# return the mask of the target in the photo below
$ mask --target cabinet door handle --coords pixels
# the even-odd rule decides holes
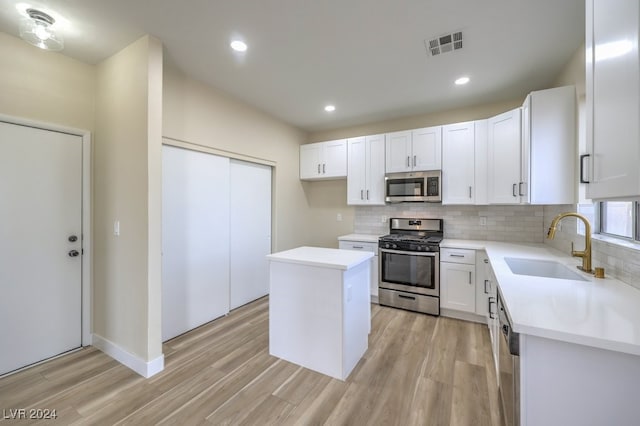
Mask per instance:
[[[326,164],[323,164],[322,167],[323,174],[327,173],[326,172]]]
[[[415,154],[413,157],[413,166],[415,167],[417,163],[417,157]]]
[[[512,187],[512,193],[513,197],[517,197],[516,191],[516,187],[517,185],[515,182]]]
[[[321,166],[322,165],[318,164],[318,174],[322,173],[321,172]]]
[[[472,282],[472,273],[473,272],[469,271],[469,283],[471,286]]]
[[[472,186],[469,186],[469,197],[471,200],[472,196]]]
[[[408,167],[412,166],[410,164],[410,156],[407,156],[407,167]]]
[[[361,200],[364,200],[364,196],[363,192],[365,192],[361,189],[360,193],[361,191]]]
[[[489,318],[491,319],[495,319],[495,318],[491,309],[491,305],[496,303],[494,297],[489,297],[488,300],[488,308]]]
[[[518,192],[520,196],[524,196],[525,194],[523,190],[522,189],[525,183],[523,182],[521,182],[517,185],[519,186],[518,191]]]
[[[485,279],[484,282],[484,293],[487,294],[488,294],[487,285],[489,280]]]
[[[366,190],[366,199],[369,200],[369,190]]]
[[[584,155],[580,155],[580,162],[579,181],[581,183],[590,183],[590,181],[584,178],[584,159],[590,157],[590,154],[582,154]]]

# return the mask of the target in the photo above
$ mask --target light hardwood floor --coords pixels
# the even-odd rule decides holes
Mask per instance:
[[[270,356],[268,352],[268,298],[263,298],[164,344],[165,370],[149,379],[145,379],[93,348],[87,348],[26,370],[0,380],[0,410],[39,408],[57,410],[57,420],[40,421],[44,424],[144,425],[148,424],[283,425],[500,425],[496,382],[492,364],[487,326],[441,317],[435,317],[372,305],[372,327],[368,350],[345,383]],[[11,420],[0,418],[0,424],[31,424],[29,420]]]

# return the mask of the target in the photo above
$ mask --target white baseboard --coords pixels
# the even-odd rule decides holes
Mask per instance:
[[[486,324],[486,317],[478,315],[474,313],[469,313],[450,309],[444,308],[440,308],[440,314],[441,316],[453,318],[473,322]]]
[[[146,361],[131,353],[105,338],[94,333],[92,336],[92,342],[93,346],[122,364],[144,377],[148,378],[160,372],[164,369],[164,354],[150,361]]]

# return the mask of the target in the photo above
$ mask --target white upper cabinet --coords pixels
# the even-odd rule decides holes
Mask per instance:
[[[435,170],[440,170],[441,166],[442,126],[435,126],[426,128],[390,133],[386,135],[386,173]]]
[[[539,204],[571,204],[576,202],[575,166],[577,153],[576,124],[576,97],[574,85],[532,92],[527,97],[522,108],[522,136],[521,177],[518,186],[518,194],[522,203]]]
[[[300,148],[300,179],[305,180],[336,179],[347,177],[347,141],[343,139],[332,141],[301,145]]]
[[[587,146],[589,157],[582,159],[581,179],[589,181],[587,188],[587,198],[596,199],[627,198],[640,196],[640,89],[640,61],[638,49],[639,37],[640,4],[636,1],[620,0],[586,0],[586,50]]]
[[[479,121],[452,124],[443,126],[442,171],[443,185],[443,204],[487,204],[488,200],[487,195],[487,120],[477,120]]]
[[[390,133],[386,135],[386,172],[389,173],[412,171],[412,140],[411,131],[398,132]]]
[[[516,109],[500,114],[487,120],[488,130],[488,196],[490,204],[520,204],[520,197],[518,193],[518,187],[520,180],[521,158],[521,114],[520,107]]]
[[[348,148],[347,198],[347,204],[352,205],[384,205],[385,148],[385,135],[374,135],[372,136],[352,138],[347,140]]]
[[[531,92],[527,97],[522,107],[488,119],[488,195],[490,204],[571,204],[576,202],[575,165],[577,152],[576,137],[576,100],[575,89],[572,85],[556,88]]]
[[[414,171],[441,170],[442,129],[442,126],[435,126],[426,128],[418,129],[412,131],[412,145],[413,153],[412,162]]]
[[[467,122],[447,125],[443,126],[442,171],[443,204],[475,204],[475,199],[474,195],[475,187],[475,127],[474,122]]]

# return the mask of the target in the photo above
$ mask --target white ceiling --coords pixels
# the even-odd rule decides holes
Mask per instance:
[[[148,32],[164,42],[166,59],[176,64],[188,75],[216,87],[301,129],[315,131],[522,97],[529,91],[548,87],[584,40],[584,0],[172,0],[23,0],[33,7],[59,14],[68,22],[61,28],[66,44],[64,54],[89,63],[98,63]],[[458,30],[464,33],[464,49],[438,57],[427,57],[424,39]],[[15,7],[17,0],[0,0],[0,30],[17,36],[20,16]],[[232,52],[228,44],[235,35],[244,38],[250,49],[243,55]],[[471,82],[465,86],[454,86],[453,79],[463,75],[470,76]],[[335,103],[337,110],[329,114],[322,109],[326,103]]]

